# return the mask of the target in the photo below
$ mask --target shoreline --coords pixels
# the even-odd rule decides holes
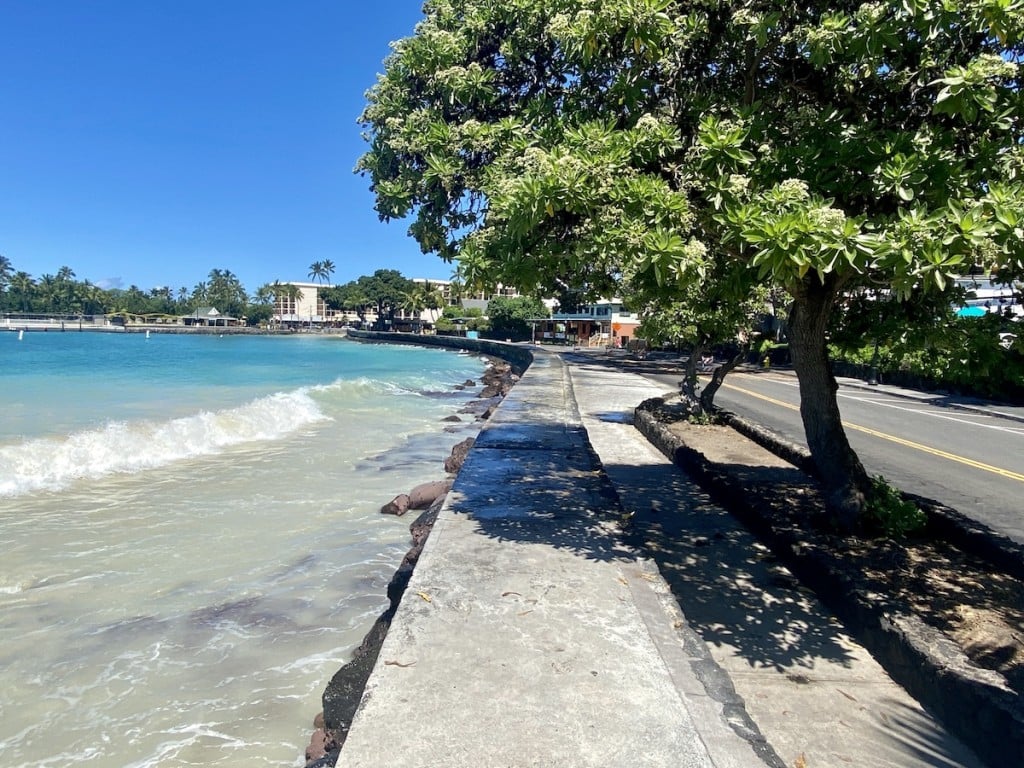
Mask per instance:
[[[144,325],[121,326],[115,325],[100,326],[94,325],[76,325],[53,323],[47,324],[4,326],[0,330],[12,333],[81,333],[130,334],[151,333],[169,335],[253,335],[286,336],[309,335],[343,337],[347,336],[347,329],[324,329],[313,331],[306,329],[268,329],[233,326],[220,327],[212,326],[178,326]]]
[[[381,648],[429,535],[449,493],[446,488],[410,525],[411,544],[385,589],[389,605],[376,619],[360,643],[326,685],[322,697],[323,710],[313,719],[313,732],[305,752],[305,768],[333,768],[336,764],[353,718],[362,699],[366,684],[377,662]],[[461,412],[474,413],[478,422],[486,421],[532,361],[532,352],[486,340],[464,339],[460,337],[425,337],[432,339],[456,340],[467,344],[445,344],[434,341],[417,345],[480,352],[488,358],[488,364],[480,378],[481,392]],[[475,441],[474,436],[457,443],[444,461],[447,488],[451,487]],[[415,339],[395,338],[406,335],[381,332],[357,332],[349,338],[362,343],[400,343],[416,345]],[[415,495],[415,488],[407,494],[402,494],[381,508],[381,514],[396,513],[389,510],[400,498]],[[509,359],[510,355],[522,364],[521,368]]]

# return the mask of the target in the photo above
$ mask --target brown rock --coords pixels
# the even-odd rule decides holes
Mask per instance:
[[[452,486],[452,479],[434,481],[421,484],[412,489],[408,494],[409,500],[409,509],[419,510],[428,508],[434,501],[448,493]]]
[[[305,751],[305,758],[307,762],[313,762],[323,757],[327,751],[328,738],[326,732],[321,728],[319,728],[312,734],[310,742]]]
[[[447,422],[460,422],[463,420],[458,416],[453,414],[443,418],[442,421]]]
[[[460,470],[470,450],[475,442],[475,438],[467,438],[454,446],[449,457],[444,461],[444,468],[446,472],[454,474]]]
[[[410,497],[406,494],[399,494],[390,502],[384,505],[380,510],[381,514],[390,514],[398,516],[404,515],[410,507]]]

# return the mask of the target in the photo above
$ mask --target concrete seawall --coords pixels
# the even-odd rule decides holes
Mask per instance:
[[[530,348],[523,346],[483,339],[472,339],[454,336],[406,334],[393,332],[361,331],[350,329],[347,333],[348,337],[357,341],[396,344],[403,344],[469,351],[500,358],[509,362],[516,374],[520,375],[533,363],[534,355]]]
[[[534,362],[484,426],[443,506],[382,645],[337,764],[347,766],[598,766],[643,764],[649,766],[729,766],[778,765],[777,759],[731,700],[712,697],[695,672],[707,651],[686,647],[685,622],[657,568],[624,543],[618,529],[624,517],[621,504],[587,437],[566,363],[550,352],[485,341],[440,337],[433,344],[508,358],[510,353]],[[421,344],[427,337],[358,333],[357,340]]]

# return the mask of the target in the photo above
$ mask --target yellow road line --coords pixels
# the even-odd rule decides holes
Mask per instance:
[[[842,424],[846,428],[854,430],[907,447],[916,449],[920,451],[1014,480],[1024,482],[1024,474],[997,467],[901,438],[848,422],[844,420]],[[797,406],[724,382],[722,386],[791,410],[800,411]]]

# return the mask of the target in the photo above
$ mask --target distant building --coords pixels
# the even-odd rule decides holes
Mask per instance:
[[[991,277],[979,276],[968,276],[955,279],[957,285],[966,291],[968,296],[966,303],[967,307],[982,309],[987,313],[1002,313],[1007,312],[1016,317],[1024,317],[1024,306],[1020,303],[1019,298],[1011,286],[995,283]]]
[[[356,312],[348,312],[331,309],[326,305],[321,291],[332,286],[309,282],[288,281],[281,286],[293,286],[297,289],[293,296],[284,290],[276,297],[273,312],[273,320],[276,324],[295,327],[310,326],[339,326],[359,320]]]
[[[464,309],[479,309],[486,315],[488,306],[491,300],[497,297],[512,298],[518,297],[522,295],[517,288],[499,283],[492,292],[484,292],[480,291],[473,293],[468,293],[464,294],[460,303]]]
[[[450,280],[439,280],[424,278],[412,278],[412,282],[419,284],[428,284],[439,292],[441,298],[439,309],[425,309],[415,316],[410,313],[400,309],[395,312],[396,327],[407,330],[423,324],[434,324],[446,306],[457,306],[465,310],[478,309],[486,315],[490,301],[496,297],[517,297],[522,295],[516,288],[499,284],[490,292],[459,293],[457,290],[458,284]]]
[[[627,307],[620,298],[595,301],[585,306],[578,313],[553,313],[550,319],[535,319],[535,341],[542,343],[564,343],[588,347],[599,346],[625,348],[635,335],[641,319]]]
[[[200,307],[186,315],[180,317],[180,323],[186,326],[221,327],[236,326],[244,324],[240,319],[221,314],[215,307]]]

